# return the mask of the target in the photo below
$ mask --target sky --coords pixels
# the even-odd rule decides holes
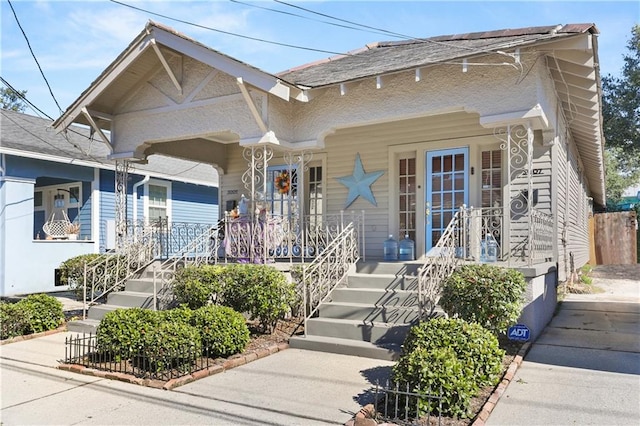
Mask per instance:
[[[598,39],[601,74],[619,76],[633,25],[640,23],[640,1],[445,1],[316,1],[228,0],[184,1],[91,0],[75,1],[45,0],[0,0],[1,23],[0,56],[0,75],[17,90],[26,90],[28,100],[54,119],[61,115],[60,109],[65,110],[128,45],[142,30],[149,20],[169,26],[216,50],[271,73],[276,73],[290,68],[362,47],[371,42],[398,40],[392,33],[416,38],[502,29],[575,23],[594,23],[600,31]],[[295,48],[251,40],[246,37],[301,47]],[[34,115],[45,116],[29,107],[25,112]],[[29,49],[29,44],[42,70],[43,77]],[[223,33],[239,34],[246,38]],[[311,13],[300,8],[326,15]]]

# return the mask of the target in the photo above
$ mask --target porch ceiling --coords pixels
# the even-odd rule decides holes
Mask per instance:
[[[180,158],[201,163],[211,164],[218,167],[224,171],[227,167],[227,143],[238,140],[236,134],[234,139],[225,140],[226,136],[231,138],[233,134],[222,135],[218,138],[213,138],[208,139],[200,138],[172,141],[151,143],[145,144],[146,148],[144,152],[145,157],[155,154],[161,154],[167,156]]]

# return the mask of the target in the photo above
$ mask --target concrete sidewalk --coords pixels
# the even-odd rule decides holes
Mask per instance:
[[[170,391],[166,391],[57,370],[58,360],[64,358],[64,338],[72,334],[66,332],[0,346],[0,364],[1,402],[0,421],[4,425],[82,424],[157,425],[163,424],[280,425],[345,424],[370,396],[367,391],[375,380],[389,374],[392,362],[349,356],[288,349],[231,370],[205,378]]]
[[[637,425],[640,418],[640,268],[636,279],[595,279],[594,284],[604,289],[604,293],[584,295],[568,295],[562,303],[558,313],[533,345],[517,373],[492,412],[486,424],[491,425]]]

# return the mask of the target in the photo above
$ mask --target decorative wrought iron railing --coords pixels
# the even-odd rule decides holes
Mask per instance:
[[[348,223],[341,231],[321,252],[311,263],[302,267],[301,273],[305,314],[304,326],[306,336],[307,326],[307,320],[315,314],[320,306],[330,295],[334,288],[340,284],[346,279],[351,265],[359,260],[358,243],[358,233],[353,223]]]
[[[430,249],[426,256],[425,262],[418,272],[418,296],[419,318],[424,318],[433,313],[440,297],[440,283],[455,270],[460,259],[461,249],[464,233],[461,219],[464,213],[464,209],[462,207],[454,216],[451,221],[434,247]]]
[[[302,223],[282,216],[254,217],[250,216],[234,218],[229,216],[225,217],[224,236],[224,255],[225,261],[238,261],[254,263],[265,263],[275,260],[311,260],[320,254],[338,235],[344,228],[347,223],[352,223],[358,236],[359,253],[364,257],[364,211],[360,214],[342,212],[336,215],[314,216],[307,216],[303,218]]]
[[[221,243],[221,230],[223,225],[221,221],[218,225],[214,226],[210,225],[206,233],[202,233],[192,239],[189,244],[183,247],[179,253],[173,252],[172,257],[165,260],[158,266],[154,268],[153,275],[153,309],[157,311],[159,303],[163,309],[172,302],[173,295],[170,284],[178,270],[188,265],[196,266],[206,264],[214,264],[218,262]]]
[[[533,208],[530,215],[530,230],[531,234],[530,251],[531,252],[530,259],[531,264],[549,261],[553,261],[554,254],[553,250],[554,246],[554,225],[553,216],[546,214]]]
[[[122,239],[124,246],[114,253],[107,253],[84,265],[83,284],[83,318],[85,320],[88,307],[99,299],[114,291],[121,289],[129,279],[138,275],[153,261],[157,254],[158,246],[151,229],[146,229],[139,234]]]
[[[192,241],[203,235],[208,234],[212,226],[212,223],[169,222],[166,218],[161,218],[150,221],[145,220],[131,221],[127,221],[127,236],[135,239],[137,235],[152,231],[153,237],[157,244],[157,256],[166,259],[173,257],[175,255],[181,255],[185,247],[189,245]]]

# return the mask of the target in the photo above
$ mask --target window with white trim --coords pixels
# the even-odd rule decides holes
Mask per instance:
[[[169,217],[168,204],[168,186],[153,184],[148,184],[148,196],[147,211],[145,215],[149,220],[166,219]]]

